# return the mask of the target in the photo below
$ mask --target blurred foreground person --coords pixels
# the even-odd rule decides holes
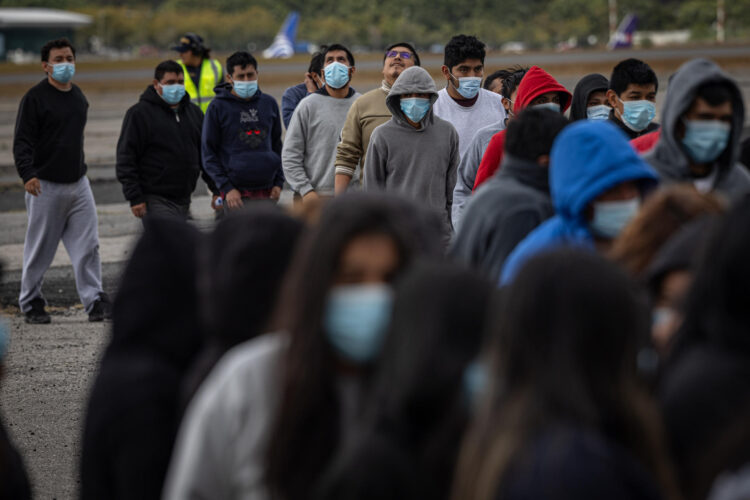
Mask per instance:
[[[750,193],[750,173],[739,163],[741,138],[745,115],[742,94],[736,82],[713,62],[703,59],[696,59],[683,64],[670,80],[669,89],[662,111],[662,131],[656,145],[644,158],[657,170],[663,183],[692,182],[700,192],[718,191],[734,201]]]
[[[684,307],[685,319],[676,339],[661,385],[660,394],[666,427],[684,495],[688,500],[705,498],[714,480],[722,473],[734,472],[750,462],[750,327],[750,266],[747,256],[750,251],[750,233],[744,229],[750,216],[750,201],[745,200],[723,218],[713,233],[696,270],[693,284]]]
[[[2,418],[0,418],[0,500],[24,500],[31,499],[31,488],[22,457],[13,444],[7,432]],[[10,340],[10,331],[8,323],[0,315],[0,384],[4,375],[4,358],[7,353]],[[0,262],[0,280],[3,273],[2,265]]]
[[[396,290],[392,323],[374,376],[372,393],[366,404],[364,421],[357,429],[353,444],[338,457],[324,479],[316,497],[320,500],[439,499],[448,498],[460,440],[468,419],[470,406],[464,386],[464,375],[472,361],[478,357],[487,310],[493,286],[468,271],[440,262],[418,265],[401,280]]]
[[[327,205],[318,225],[305,239],[292,266],[278,310],[278,332],[257,337],[233,349],[217,365],[193,399],[182,424],[165,491],[165,499],[206,498],[266,499],[279,497],[288,500],[308,499],[314,486],[336,452],[351,441],[353,429],[361,417],[363,399],[389,323],[393,294],[391,284],[417,255],[426,253],[437,254],[440,248],[440,227],[437,219],[426,220],[417,206],[399,199],[361,194],[341,196]]]
[[[231,213],[220,221],[205,243],[203,255],[199,257],[200,295],[205,337],[204,347],[186,379],[186,400],[190,398],[223,354],[236,345],[268,331],[270,317],[275,305],[280,289],[297,242],[302,232],[302,223],[292,218],[273,205],[255,205],[246,210]]]
[[[680,228],[694,220],[710,214],[721,214],[724,210],[724,201],[711,194],[701,194],[690,184],[672,185],[658,190],[644,202],[639,212],[628,224],[614,241],[608,256],[622,264],[633,277],[641,278],[653,259],[660,249]]]
[[[673,480],[663,447],[658,411],[635,375],[636,354],[648,337],[647,308],[638,299],[637,290],[621,271],[597,255],[568,249],[535,257],[526,263],[505,293],[497,323],[493,324],[485,366],[487,383],[480,392],[479,411],[464,441],[452,497],[457,500],[576,499],[648,499],[675,498]]]
[[[451,253],[454,257],[476,269],[491,280],[496,281],[510,252],[534,229],[554,214],[549,188],[549,175],[550,153],[554,140],[569,122],[563,115],[549,110],[532,108],[525,110],[508,125],[504,142],[505,150],[502,167],[469,201],[464,222],[453,243]]]
[[[513,251],[506,260],[501,277],[501,285],[511,281],[525,260],[540,252],[562,246],[576,246],[596,251],[607,252],[617,236],[638,211],[642,200],[648,190],[656,185],[657,176],[643,160],[639,158],[628,142],[626,136],[610,123],[585,120],[574,123],[565,128],[556,138],[551,152],[550,167],[550,188],[556,215],[543,223],[528,235]]]
[[[81,463],[81,499],[159,499],[179,421],[179,393],[183,377],[199,351],[201,340],[196,292],[195,261],[199,235],[196,229],[179,219],[146,218],[144,222],[144,233],[135,248],[121,280],[113,307],[113,326],[111,340],[105,351],[89,400],[83,437]]]

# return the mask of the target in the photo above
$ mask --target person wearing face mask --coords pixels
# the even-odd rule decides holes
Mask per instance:
[[[358,165],[364,166],[371,135],[376,127],[385,123],[391,118],[391,113],[386,104],[386,99],[392,86],[403,71],[413,66],[420,66],[420,60],[416,51],[409,43],[399,42],[386,48],[383,60],[383,80],[380,87],[364,94],[353,103],[347,115],[346,122],[341,133],[341,140],[337,147],[335,184],[336,182],[336,195],[344,192],[348,187]]]
[[[703,59],[696,59],[682,65],[672,78],[662,112],[663,130],[656,145],[644,158],[657,170],[664,183],[692,182],[700,192],[716,191],[735,201],[750,193],[750,174],[739,162],[741,136],[745,117],[742,95],[737,83],[713,62]]]
[[[282,164],[286,178],[295,193],[295,199],[311,205],[319,204],[320,197],[328,198],[334,195],[335,187],[335,171],[337,147],[349,110],[354,102],[360,95],[349,86],[355,71],[355,63],[353,55],[344,45],[332,44],[327,47],[324,59],[324,68],[323,73],[325,86],[301,101],[293,115],[286,133],[282,154]]]
[[[250,200],[278,200],[284,183],[284,177],[281,162],[282,141],[281,114],[275,99],[259,90],[258,62],[249,52],[235,52],[226,61],[228,82],[216,88],[216,97],[207,110],[202,132],[202,155],[206,170],[213,180],[224,202],[222,206],[228,210],[239,209]]]
[[[205,46],[202,37],[194,33],[187,33],[180,38],[178,45],[171,47],[180,54],[180,59],[176,61],[181,65],[185,76],[185,89],[194,104],[198,105],[204,113],[215,96],[214,88],[224,82],[223,70],[219,61],[210,57],[211,50]]]
[[[480,88],[484,72],[485,45],[475,37],[461,34],[454,36],[445,47],[442,73],[446,81],[446,87],[438,91],[438,98],[434,105],[434,112],[436,116],[451,123],[459,134],[459,152],[462,157],[468,147],[473,136],[478,129],[498,122],[504,119],[506,115],[501,96],[488,90]]]
[[[597,120],[608,120],[611,110],[606,95],[609,85],[609,81],[602,75],[594,73],[584,76],[577,84],[574,90],[572,104],[570,110],[570,121],[576,121],[584,119]]]
[[[556,215],[544,222],[519,243],[508,257],[499,278],[501,286],[510,283],[527,260],[534,255],[563,246],[574,246],[594,251],[607,252],[618,235],[639,210],[641,199],[648,190],[656,186],[658,178],[655,172],[640,158],[629,144],[626,137],[613,124],[583,120],[566,127],[556,138],[552,148],[550,160],[550,192]]]
[[[653,122],[656,114],[655,106],[656,96],[658,89],[658,79],[655,73],[645,62],[631,58],[618,63],[613,70],[606,95],[608,103],[612,109],[609,116],[609,120],[620,128],[631,140],[659,129],[659,125]]]
[[[570,107],[572,96],[569,91],[545,71],[537,66],[532,66],[524,76],[519,85],[516,98],[513,102],[513,114],[518,114],[527,107],[534,107],[564,113]],[[501,130],[492,137],[483,155],[477,171],[473,187],[473,192],[495,173],[502,163],[505,137],[505,130]]]
[[[504,108],[506,112],[506,117],[495,123],[481,128],[474,134],[468,147],[461,156],[458,169],[456,185],[454,189],[451,219],[455,232],[458,233],[462,219],[464,210],[472,193],[476,177],[483,155],[493,136],[505,128],[509,120],[513,118],[513,104],[517,97],[518,88],[528,69],[519,66],[515,66],[501,71],[507,75],[503,78],[500,92]]]
[[[200,142],[203,114],[198,106],[192,104],[184,89],[184,75],[181,66],[173,61],[164,61],[156,67],[152,84],[147,87],[136,104],[129,109],[124,118],[117,148],[116,174],[134,216],[142,219],[147,214],[151,215],[174,216],[187,219],[189,215],[191,196],[202,168],[200,154]],[[203,177],[212,186],[211,180],[204,173]]]
[[[526,235],[554,213],[549,191],[549,170],[550,152],[554,140],[569,122],[564,115],[547,110],[530,108],[523,111],[508,124],[502,168],[469,200],[464,221],[453,242],[450,253],[453,257],[475,269],[493,281],[497,278],[508,255]]]
[[[57,39],[46,43],[41,50],[41,67],[46,77],[26,93],[20,103],[14,132],[13,152],[16,168],[24,184],[28,222],[25,240],[21,290],[18,305],[29,323],[50,323],[51,319],[45,310],[46,302],[42,294],[43,277],[52,262],[61,239],[72,261],[78,294],[90,321],[101,321],[109,316],[110,303],[102,288],[97,217],[95,202],[88,178],[83,148],[84,130],[87,120],[88,102],[79,87],[71,82],[75,72],[75,49],[67,39]]]
[[[450,237],[452,230],[450,218],[453,190],[456,180],[456,171],[458,163],[458,135],[451,124],[435,116],[432,107],[438,98],[435,84],[427,71],[415,66],[404,71],[395,82],[385,101],[393,117],[374,131],[370,141],[365,168],[364,190],[368,191],[381,190],[397,193],[419,200],[431,209],[440,214],[443,220],[446,239]]]
[[[378,366],[380,352],[390,320],[393,297],[392,284],[418,255],[436,256],[439,246],[439,223],[413,203],[383,195],[352,193],[336,198],[323,209],[319,224],[307,235],[292,264],[277,309],[277,333],[265,334],[237,346],[221,359],[188,407],[172,458],[163,496],[165,500],[192,498],[310,499],[312,489],[338,451],[347,447],[353,438],[352,431],[363,418],[362,410],[371,375]]]

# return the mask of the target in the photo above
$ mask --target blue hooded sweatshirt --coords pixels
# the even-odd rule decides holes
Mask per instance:
[[[284,178],[281,162],[281,117],[276,100],[258,90],[250,100],[244,100],[232,94],[232,87],[229,82],[216,87],[215,91],[216,95],[208,108],[203,122],[202,137],[202,155],[204,168],[221,192],[225,194],[233,189],[254,191],[283,186]]]
[[[519,243],[507,259],[500,277],[500,285],[508,284],[528,259],[541,252],[552,250],[561,246],[578,246],[594,250],[594,239],[589,229],[585,214],[587,207],[595,198],[621,183],[629,181],[640,181],[642,190],[656,185],[657,175],[635,152],[624,133],[611,123],[582,120],[566,127],[555,140],[550,156],[550,191],[556,215],[544,222]]]

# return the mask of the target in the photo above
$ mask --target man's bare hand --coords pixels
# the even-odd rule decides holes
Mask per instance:
[[[144,202],[139,204],[131,206],[131,210],[134,216],[138,218],[141,218],[145,216],[147,212],[147,204]]]
[[[27,181],[24,186],[26,191],[33,196],[38,196],[41,192],[41,186],[40,182],[38,178],[34,177]]]
[[[277,186],[275,186],[271,189],[270,198],[273,200],[277,200],[280,198],[281,192],[281,187]]]
[[[228,209],[232,210],[233,209],[237,209],[242,208],[244,204],[243,204],[240,192],[236,189],[232,189],[226,194],[225,199],[226,204]]]
[[[314,73],[306,72],[304,82],[308,93],[313,93],[317,91],[321,86],[320,77]]]

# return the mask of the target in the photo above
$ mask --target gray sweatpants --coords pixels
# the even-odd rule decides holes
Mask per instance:
[[[43,298],[42,293],[43,277],[53,260],[61,239],[73,265],[78,295],[87,313],[102,292],[101,273],[101,265],[99,253],[98,222],[94,199],[87,176],[83,177],[74,183],[56,183],[40,179],[41,193],[37,196],[25,194],[28,222],[24,247],[22,280],[19,304],[23,313],[31,309],[30,302],[37,297]]]

